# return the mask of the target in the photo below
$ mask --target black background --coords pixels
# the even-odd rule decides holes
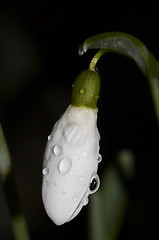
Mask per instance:
[[[78,47],[83,40],[90,36],[101,32],[114,31],[126,32],[135,36],[144,42],[154,55],[159,59],[158,10],[152,3],[127,2],[126,4],[104,1],[89,2],[75,1],[29,1],[0,1],[0,116],[6,138],[13,160],[15,176],[23,206],[31,234],[32,239],[60,239],[64,237],[70,239],[80,238],[87,239],[87,207],[83,209],[77,218],[61,227],[56,227],[46,215],[41,200],[41,174],[43,154],[47,137],[54,124],[69,104],[69,96],[72,84],[76,76],[83,70],[87,68],[91,59],[96,51],[91,50],[82,57],[78,55]],[[134,181],[130,188],[131,199],[129,209],[121,231],[120,239],[152,239],[157,233],[157,226],[158,214],[157,210],[158,202],[157,198],[158,188],[158,146],[159,140],[156,120],[148,84],[145,78],[133,62],[123,57],[112,54],[108,54],[102,57],[97,66],[101,77],[101,93],[98,106],[99,108],[98,127],[101,134],[101,152],[103,159],[99,171],[101,175],[107,164],[112,161],[117,151],[124,148],[132,150],[136,159],[136,172]],[[0,188],[0,239],[12,240],[12,235],[8,211],[1,186]]]

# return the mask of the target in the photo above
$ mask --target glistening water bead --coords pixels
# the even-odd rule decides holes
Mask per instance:
[[[53,153],[57,156],[59,156],[62,152],[62,147],[59,145],[57,145],[53,147]]]
[[[62,159],[59,165],[59,170],[61,174],[66,174],[71,168],[72,164],[71,160],[70,160],[66,158],[65,158],[63,159]]]
[[[91,181],[90,182],[89,188],[90,192],[90,194],[92,194],[97,191],[100,185],[100,181],[98,175],[96,174],[95,173],[92,177]]]
[[[87,205],[89,201],[88,197],[87,199],[86,197],[83,202],[83,206]]]
[[[86,91],[83,87],[81,90],[80,88],[80,93],[81,95],[85,94]]]
[[[44,176],[48,174],[49,173],[49,169],[48,168],[44,168],[42,172]]]
[[[98,163],[100,163],[102,161],[102,157],[100,153],[97,158]]]
[[[53,140],[53,136],[49,135],[48,137],[48,141],[52,141]]]

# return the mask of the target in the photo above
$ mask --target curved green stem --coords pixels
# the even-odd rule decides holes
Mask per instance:
[[[100,49],[95,55],[92,59],[89,66],[89,70],[91,70],[95,72],[96,70],[96,65],[98,61],[102,55],[108,52],[108,51],[104,49]]]
[[[16,183],[14,177],[11,159],[7,145],[5,139],[2,128],[0,123],[0,174],[5,195],[9,210],[10,213],[12,226],[14,238],[16,240],[28,240],[30,239],[25,219],[23,213],[17,188]]]

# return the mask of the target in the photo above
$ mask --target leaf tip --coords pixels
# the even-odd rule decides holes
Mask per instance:
[[[81,57],[87,50],[87,48],[83,42],[79,47],[78,52]]]

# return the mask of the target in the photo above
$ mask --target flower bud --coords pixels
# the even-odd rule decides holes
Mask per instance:
[[[77,78],[74,84],[71,101],[71,103],[59,120],[58,120],[49,136],[44,155],[43,168],[43,173],[42,196],[44,206],[48,215],[53,221],[55,224],[60,225],[73,219],[80,211],[82,207],[88,203],[88,196],[96,191],[100,184],[99,178],[97,174],[98,164],[101,160],[101,156],[99,153],[99,144],[100,136],[97,127],[97,114],[98,110],[96,106],[97,100],[96,96],[99,94],[99,79],[98,74],[94,73],[93,76],[90,71],[83,71]]]

